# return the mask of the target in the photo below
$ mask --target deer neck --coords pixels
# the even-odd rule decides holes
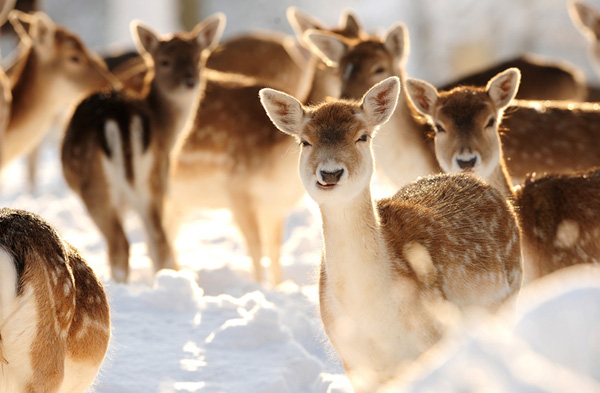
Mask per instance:
[[[388,122],[381,126],[374,146],[377,163],[390,180],[397,186],[403,186],[415,180],[419,177],[441,172],[435,156],[435,151],[432,139],[428,137],[429,128],[425,121],[420,119],[406,94],[403,88],[399,96],[396,110]],[[400,79],[404,79],[403,73],[399,73]]]
[[[374,206],[369,186],[349,203],[340,203],[324,204],[320,206],[323,223],[323,231],[324,247],[323,258],[329,286],[338,300],[348,312],[353,309],[360,309],[362,304],[368,307],[369,299],[386,287],[385,283],[390,276],[386,262],[389,258],[387,252],[383,246],[383,240],[380,231],[377,212]]]
[[[162,131],[157,137],[161,139],[163,144],[171,151],[175,145],[185,126],[198,104],[199,96],[204,89],[205,83],[201,80],[200,86],[196,87],[193,92],[188,92],[181,94],[177,94],[169,95],[160,89],[155,81],[152,81],[147,96],[147,101],[152,114],[158,125],[158,129]]]
[[[502,155],[501,155],[499,160],[499,164],[495,167],[490,176],[485,180],[493,187],[499,191],[506,198],[514,198],[513,186],[505,161]]]

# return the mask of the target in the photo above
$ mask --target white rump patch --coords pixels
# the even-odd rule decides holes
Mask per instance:
[[[556,235],[554,242],[555,247],[562,248],[570,248],[574,246],[577,242],[580,236],[580,227],[578,223],[574,220],[566,219],[561,222],[557,228]]]
[[[412,242],[406,244],[403,249],[404,256],[415,272],[419,280],[423,283],[427,284],[431,281],[436,270],[429,252],[421,243]]]

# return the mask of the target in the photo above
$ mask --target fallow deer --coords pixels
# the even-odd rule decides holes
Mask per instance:
[[[519,182],[532,172],[542,173],[546,172],[563,173],[586,170],[600,165],[600,144],[596,143],[600,121],[600,105],[595,103],[582,103],[559,101],[538,101],[516,100],[506,110],[500,127],[510,130],[500,135],[510,176]],[[403,26],[399,24],[390,30],[383,39],[356,40],[350,43],[339,37],[320,32],[307,32],[307,39],[312,42],[313,49],[335,66],[342,81],[342,97],[359,98],[373,84],[393,74],[405,80],[404,64],[407,56],[408,37]],[[383,127],[379,146],[375,146],[379,163],[393,181],[401,185],[420,176],[439,172],[432,141],[428,136],[432,129],[420,116],[404,93],[399,100],[399,107],[391,121]]]
[[[20,38],[19,58],[7,72],[10,81],[12,98],[11,113],[2,149],[2,167],[19,156],[27,154],[37,146],[50,129],[51,123],[61,111],[74,105],[87,95],[117,83],[96,54],[88,50],[77,36],[64,28],[53,23],[44,13],[26,14],[13,10],[8,16]]]
[[[313,30],[325,32],[351,40],[358,39],[367,39],[368,35],[362,27],[356,16],[350,11],[346,11],[341,15],[340,20],[339,27],[328,29],[318,20],[295,7],[292,6],[287,9],[287,17],[290,24],[296,34],[298,42],[308,50],[311,45],[305,40],[304,35],[307,31]],[[339,97],[340,84],[337,77],[333,72],[318,56],[313,59],[316,67],[312,84],[308,93],[308,97],[303,101],[307,104],[316,104],[321,102],[328,97]]]
[[[600,170],[566,175],[548,175],[540,177],[531,176],[522,186],[513,187],[503,155],[498,126],[502,113],[515,96],[520,77],[519,69],[511,68],[499,74],[490,80],[485,88],[460,87],[447,92],[439,92],[427,82],[408,79],[405,86],[416,108],[427,117],[436,130],[435,139],[436,155],[444,171],[452,173],[471,172],[485,180],[513,201],[521,225],[524,263],[524,282],[528,282],[564,267],[582,263],[600,263],[600,224],[597,219],[600,212]]]
[[[263,280],[261,260],[264,255],[270,260],[271,282],[276,284],[282,281],[280,262],[280,251],[285,218],[305,193],[295,174],[297,163],[297,146],[276,129],[265,113],[257,97],[260,89],[268,86],[260,80],[241,80],[225,73],[209,73],[206,90],[196,112],[194,120],[185,132],[186,138],[176,151],[171,169],[167,217],[170,221],[170,233],[174,239],[180,223],[194,210],[202,208],[228,208],[232,213],[233,217],[243,236],[253,264],[254,278],[259,282]],[[292,7],[288,12],[289,23],[307,25],[306,16]],[[346,34],[356,31],[354,17],[345,16],[346,26],[339,31]],[[310,77],[316,73],[317,62],[315,57],[304,71]],[[321,85],[324,80],[313,82],[313,90],[323,94],[330,89]]]
[[[376,391],[377,386],[397,374],[402,366],[418,357],[440,339],[444,331],[444,315],[438,306],[448,301],[463,310],[472,307],[482,307],[493,310],[520,288],[522,274],[518,227],[511,207],[496,190],[470,175],[440,175],[422,178],[402,189],[393,197],[373,202],[370,186],[374,163],[371,141],[377,128],[389,119],[396,105],[400,84],[398,78],[392,77],[374,86],[360,101],[341,101],[306,107],[290,95],[270,89],[261,90],[261,100],[271,119],[282,132],[294,136],[301,146],[299,173],[306,190],[319,206],[323,221],[323,249],[319,286],[321,316],[328,337],[341,358],[356,392]]]
[[[34,214],[18,210],[3,208],[0,212],[0,392],[12,392],[83,393],[94,380],[106,353],[110,337],[110,324],[109,307],[104,289],[92,270],[75,248],[69,244],[43,219]]]
[[[123,227],[123,214],[126,207],[131,208],[140,216],[147,233],[149,254],[156,270],[177,267],[163,227],[163,207],[168,181],[170,155],[186,123],[195,112],[195,106],[205,86],[204,70],[205,54],[216,45],[224,27],[225,17],[220,13],[197,25],[191,33],[182,33],[161,37],[139,22],[131,22],[132,34],[137,45],[153,72],[148,93],[145,97],[129,97],[126,92],[112,91],[92,95],[79,104],[68,126],[62,148],[63,171],[68,184],[82,199],[90,215],[106,239],[112,276],[118,283],[127,281],[129,270],[129,246]]]

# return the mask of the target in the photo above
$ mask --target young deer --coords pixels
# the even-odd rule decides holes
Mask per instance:
[[[127,281],[129,270],[129,246],[122,224],[124,207],[130,207],[139,214],[149,237],[147,243],[155,269],[172,268],[176,266],[163,226],[163,207],[167,184],[171,151],[190,116],[194,114],[195,104],[205,85],[203,73],[205,58],[202,54],[214,47],[223,30],[225,17],[220,13],[197,25],[191,33],[180,33],[161,38],[139,22],[131,22],[132,34],[140,51],[148,61],[153,75],[147,95],[143,98],[127,96],[126,92],[112,91],[90,96],[78,106],[67,129],[62,148],[63,171],[68,184],[82,199],[90,215],[106,239],[112,276],[118,283]]]
[[[0,392],[56,392],[83,393],[94,380],[107,350],[110,336],[109,306],[102,285],[76,249],[62,239],[50,225],[38,216],[24,211],[2,208],[0,212]]]
[[[340,101],[307,108],[290,95],[269,89],[262,90],[260,96],[267,113],[280,130],[295,137],[301,146],[299,173],[307,192],[318,204],[322,215],[324,244],[319,285],[321,315],[327,335],[340,356],[356,391],[375,391],[377,386],[397,374],[399,368],[417,357],[439,340],[443,333],[444,317],[438,306],[446,300],[463,309],[475,306],[493,310],[520,288],[522,274],[518,228],[511,208],[496,190],[470,175],[441,175],[422,178],[402,189],[393,197],[373,203],[370,186],[374,163],[371,141],[377,128],[389,119],[395,107],[400,86],[398,78],[391,77],[378,84],[366,93],[361,102]]]
[[[317,31],[324,32],[350,40],[359,39],[365,39],[369,36],[362,27],[354,13],[347,11],[343,13],[340,18],[339,27],[330,29],[326,28],[321,22],[292,6],[287,9],[287,18],[296,35],[299,42],[304,48],[309,49],[311,45],[304,39],[304,34],[308,31]],[[308,104],[316,104],[321,102],[328,97],[335,97],[339,96],[340,84],[337,77],[332,69],[325,64],[317,55],[312,60],[315,64],[316,68],[308,95],[304,102]]]
[[[525,179],[529,172],[548,172],[565,173],[588,169],[600,165],[600,144],[596,143],[597,127],[600,122],[600,108],[597,104],[554,101],[532,101],[516,100],[506,111],[509,115],[502,120],[501,126],[510,129],[501,138],[509,172],[513,180]],[[339,75],[345,75],[342,79],[342,97],[359,98],[373,84],[393,74],[405,80],[404,66],[408,50],[408,38],[403,25],[396,25],[381,39],[360,40],[349,43],[338,37],[316,32],[307,32],[307,39],[311,41],[315,50],[335,65]],[[399,103],[399,107],[392,119],[382,130],[380,144],[375,146],[378,161],[394,183],[401,184],[427,174],[439,172],[432,141],[428,136],[431,130],[412,105],[406,95],[402,93]]]
[[[435,139],[436,155],[444,171],[450,173],[471,172],[485,180],[512,201],[519,216],[522,233],[522,245],[524,260],[524,281],[528,282],[561,268],[580,263],[600,263],[600,224],[597,219],[600,209],[600,170],[567,175],[547,175],[539,178],[531,177],[521,186],[513,188],[503,155],[498,126],[502,113],[514,97],[518,88],[520,77],[519,69],[511,68],[499,74],[490,80],[485,88],[463,87],[440,93],[427,82],[408,79],[405,86],[416,108],[429,119],[436,130]]]
[[[11,86],[12,101],[10,118],[2,147],[2,167],[17,157],[31,152],[41,141],[50,129],[50,125],[60,111],[73,105],[89,94],[111,86],[115,81],[99,58],[87,49],[78,37],[64,28],[53,23],[44,13],[26,14],[13,10],[9,15],[9,19],[20,37],[21,43],[20,55],[13,66],[7,72]],[[25,29],[24,24],[30,26]]]
[[[265,113],[257,97],[261,88],[268,87],[261,81],[240,81],[225,73],[217,75],[210,72],[205,93],[198,107],[194,119],[185,132],[186,138],[178,149],[171,169],[168,205],[166,216],[170,220],[170,233],[174,237],[181,221],[195,209],[206,208],[228,208],[232,213],[233,217],[243,236],[252,261],[255,279],[260,282],[263,278],[261,260],[264,255],[270,260],[271,282],[276,284],[281,282],[280,252],[284,222],[287,215],[305,193],[295,174],[297,165],[297,146],[276,129]],[[314,58],[305,72],[310,76],[314,75],[317,62]],[[291,20],[297,20],[299,13],[293,8],[287,15],[292,15]],[[320,87],[316,81],[313,85],[323,92]]]

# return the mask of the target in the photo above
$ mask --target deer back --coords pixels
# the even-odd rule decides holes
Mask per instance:
[[[4,208],[0,212],[0,237],[2,280],[2,292],[0,300],[0,314],[2,318],[0,348],[6,363],[3,367],[5,380],[0,380],[0,386],[10,386],[17,391],[25,391],[33,386],[49,391],[57,391],[60,386],[64,390],[79,388],[70,391],[84,391],[94,379],[106,352],[110,335],[109,307],[103,288],[93,272],[74,248],[62,240],[58,233],[47,223],[36,215],[22,211]]]

